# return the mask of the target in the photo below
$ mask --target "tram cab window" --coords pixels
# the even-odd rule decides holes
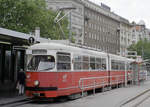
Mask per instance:
[[[60,70],[71,70],[71,58],[69,53],[57,53],[57,69]]]
[[[35,55],[37,56],[33,56],[30,61],[27,67],[27,70],[30,71],[41,71],[50,70],[54,69],[55,65],[55,60],[54,56],[46,55]]]

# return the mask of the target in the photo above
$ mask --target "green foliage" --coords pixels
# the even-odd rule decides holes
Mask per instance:
[[[45,0],[0,0],[0,27],[1,27],[14,30],[25,33],[34,32],[35,28],[36,27],[40,27],[41,35],[43,37],[54,39],[62,39],[62,33],[58,25],[54,23],[54,18],[56,17],[57,13],[47,9],[46,6]],[[65,18],[61,23],[63,29],[65,33],[66,38],[68,38],[68,28],[67,30],[68,24],[68,20]]]
[[[141,56],[145,59],[150,59],[150,41],[149,41],[145,39],[146,40],[140,40],[137,44],[133,44],[127,49],[130,51],[137,51],[137,54]]]

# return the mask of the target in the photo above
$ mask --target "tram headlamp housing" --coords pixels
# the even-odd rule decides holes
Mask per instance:
[[[34,86],[39,86],[40,82],[37,80],[34,81]]]

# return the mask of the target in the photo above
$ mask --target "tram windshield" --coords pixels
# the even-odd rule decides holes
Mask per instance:
[[[35,55],[37,56],[33,56],[30,61],[27,67],[27,70],[30,71],[41,71],[50,70],[54,69],[55,65],[55,60],[54,56],[47,55],[49,56],[43,55]]]

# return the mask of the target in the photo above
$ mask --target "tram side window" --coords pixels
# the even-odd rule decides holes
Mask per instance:
[[[125,62],[116,60],[112,60],[111,63],[111,69],[114,70],[125,70]]]
[[[113,60],[111,60],[111,70],[115,70],[115,61]]]
[[[127,65],[127,71],[130,70],[130,66],[128,62]]]
[[[82,57],[80,56],[75,55],[73,59],[74,59],[74,70],[81,70],[82,68]]]
[[[111,60],[111,69],[114,70],[118,70],[119,68],[119,62],[116,60]]]
[[[146,70],[146,66],[142,64],[140,64],[140,70],[142,71]]]
[[[71,61],[70,54],[64,53],[57,53],[57,69],[60,70],[71,70]]]
[[[133,70],[133,66],[131,62],[129,65],[129,70]]]
[[[132,64],[128,63],[127,64],[127,70],[129,70],[127,71],[132,70]]]
[[[120,62],[120,70],[125,70],[125,62]]]
[[[95,57],[90,57],[90,70],[95,70]]]
[[[104,58],[102,58],[102,69],[105,70],[106,70],[106,59]]]
[[[98,70],[102,70],[102,65],[101,58],[96,58],[96,69]]]
[[[83,62],[82,60],[83,64],[83,70],[89,70],[89,57],[87,56],[83,56]]]
[[[117,61],[115,61],[115,70],[119,70],[119,62]]]

